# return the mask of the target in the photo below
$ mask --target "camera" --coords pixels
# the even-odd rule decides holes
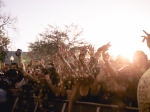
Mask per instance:
[[[17,49],[16,54],[16,56],[20,56],[22,51],[21,49]]]

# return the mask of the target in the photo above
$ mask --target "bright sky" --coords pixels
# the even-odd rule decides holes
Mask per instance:
[[[121,54],[125,56],[131,57],[134,51],[139,50],[143,50],[146,54],[150,56],[150,52],[146,45],[146,43],[142,43],[142,39],[144,39],[140,36],[145,35],[142,30],[144,30],[150,33],[150,0],[3,0],[5,4],[4,11],[9,13],[13,16],[15,16],[19,19],[16,26],[19,30],[18,34],[10,33],[8,37],[14,38],[18,38],[14,40],[12,49],[17,50],[15,49],[20,48],[24,51],[27,51],[28,42],[34,42],[38,34],[44,31],[44,29],[48,24],[61,27],[72,24],[72,23],[81,27],[84,29],[83,36],[85,39],[93,43],[97,47],[101,46],[106,43],[110,42],[112,46],[110,49],[110,54],[116,55]]]

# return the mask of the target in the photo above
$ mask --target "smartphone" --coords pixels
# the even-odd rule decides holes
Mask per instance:
[[[16,54],[16,56],[20,56],[22,51],[21,49],[17,49]]]

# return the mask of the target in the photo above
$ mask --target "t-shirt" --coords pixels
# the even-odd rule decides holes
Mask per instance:
[[[15,83],[20,82],[23,78],[23,76],[21,72],[20,71],[20,70],[11,69],[9,70],[6,72],[5,72],[4,76],[10,81],[11,81],[12,84],[10,85],[15,88]]]

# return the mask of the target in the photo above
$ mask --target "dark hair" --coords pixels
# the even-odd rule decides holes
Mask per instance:
[[[18,63],[13,62],[13,64],[12,62],[10,66],[13,65],[15,65],[18,70]]]

